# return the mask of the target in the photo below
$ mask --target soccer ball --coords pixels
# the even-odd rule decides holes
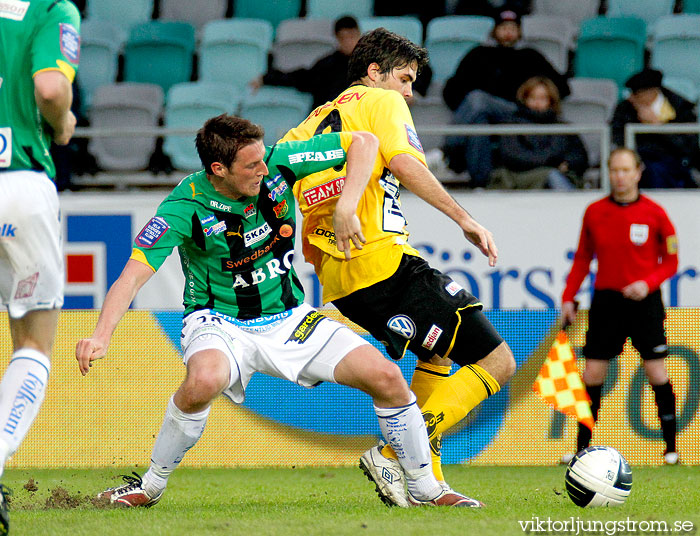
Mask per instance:
[[[631,468],[623,456],[613,448],[605,446],[591,446],[577,453],[568,465],[565,477],[565,485],[569,496],[574,503],[581,507],[620,506],[625,502],[631,492],[632,480]]]

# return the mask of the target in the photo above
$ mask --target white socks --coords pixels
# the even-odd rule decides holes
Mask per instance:
[[[379,408],[374,406],[384,438],[392,447],[407,477],[407,486],[410,493],[419,500],[432,500],[441,492],[441,487],[433,475],[431,463],[430,449],[424,420],[420,410],[417,405],[415,395],[411,392],[412,399],[408,405],[394,408]]]
[[[51,365],[48,357],[37,350],[26,348],[22,348],[15,351],[0,383],[0,476],[3,470],[6,459],[15,452],[26,435],[37,414],[44,399]]]
[[[162,425],[154,446],[149,469],[143,477],[143,488],[150,497],[157,497],[166,486],[168,477],[179,464],[188,450],[194,446],[203,433],[211,407],[198,413],[190,414],[185,413],[178,409],[172,396],[168,404]]]

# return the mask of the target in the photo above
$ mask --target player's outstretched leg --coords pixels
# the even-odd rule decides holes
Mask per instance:
[[[4,535],[9,534],[10,523],[9,516],[7,500],[7,496],[11,494],[10,490],[4,485],[0,484],[0,535]]]
[[[400,465],[396,459],[383,457],[381,450],[384,442],[378,446],[374,446],[361,456],[359,464],[360,468],[371,482],[375,484],[377,493],[382,501],[388,506],[410,507],[410,505],[407,499],[406,484],[404,473]]]
[[[159,501],[163,494],[163,489],[155,496],[150,496],[144,488],[141,476],[134,471],[131,475],[122,475],[124,482],[122,485],[108,489],[97,495],[98,499],[105,499],[114,504],[127,507],[150,507],[154,505]]]

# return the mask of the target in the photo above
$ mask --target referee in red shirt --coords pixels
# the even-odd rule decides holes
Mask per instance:
[[[572,323],[576,316],[574,298],[589,269],[590,262],[596,257],[598,264],[583,355],[586,361],[583,379],[590,397],[593,417],[597,420],[601,397],[601,388],[607,374],[609,361],[620,354],[628,336],[641,356],[645,373],[654,393],[666,448],[664,458],[666,464],[677,464],[675,397],[664,362],[668,352],[664,327],[665,311],[659,287],[662,282],[677,272],[678,260],[675,230],[664,209],[639,191],[639,183],[643,167],[639,155],[632,150],[621,148],[612,151],[608,163],[612,194],[589,205],[585,211],[579,243],[562,298],[562,314],[564,323]],[[577,451],[587,448],[591,439],[591,430],[579,424]]]

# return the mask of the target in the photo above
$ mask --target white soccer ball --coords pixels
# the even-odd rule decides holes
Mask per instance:
[[[581,507],[618,506],[623,504],[630,494],[632,483],[632,474],[630,466],[622,455],[613,448],[605,446],[591,446],[577,453],[568,465],[565,477],[565,485],[569,496],[574,503]]]

